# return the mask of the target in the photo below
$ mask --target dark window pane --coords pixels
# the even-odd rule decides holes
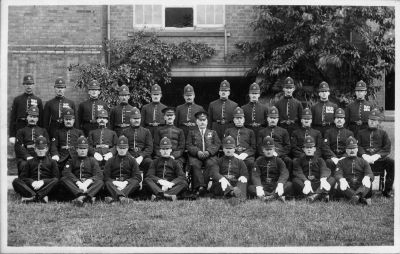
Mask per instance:
[[[193,8],[165,8],[165,27],[193,27]]]

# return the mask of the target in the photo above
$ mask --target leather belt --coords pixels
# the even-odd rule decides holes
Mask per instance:
[[[27,119],[25,118],[19,118],[16,120],[21,121],[27,121]]]
[[[310,180],[315,180],[315,176],[311,175],[310,174],[307,178]]]
[[[365,123],[360,120],[358,121],[352,121],[351,124],[354,124],[360,126],[364,124],[368,124],[366,123]]]
[[[192,127],[196,126],[196,124],[191,122],[186,122],[181,124],[184,125],[188,127]]]
[[[235,180],[235,176],[233,175],[223,175],[226,179],[231,180]]]
[[[130,126],[130,124],[126,124],[125,123],[121,124],[117,124],[116,126],[122,128],[124,128]]]
[[[295,121],[293,120],[281,120],[280,123],[283,124],[289,125],[294,124],[295,124]]]
[[[162,124],[158,122],[152,122],[150,123],[145,124],[148,126],[156,127]]]
[[[244,147],[238,146],[237,148],[236,146],[236,151],[241,152],[246,150],[246,148]]]
[[[262,124],[254,122],[252,123],[247,125],[247,126],[254,127],[258,127],[262,125]]]
[[[100,144],[95,146],[97,147],[95,148],[109,148],[109,145],[105,144]]]
[[[31,145],[26,145],[26,148],[35,148],[35,145],[33,144]]]
[[[130,147],[129,150],[132,151],[136,152],[140,151],[140,148],[138,147]]]
[[[124,177],[116,177],[115,180],[118,181],[125,181],[126,178]]]
[[[322,126],[323,127],[332,125],[332,123],[323,123],[321,124],[316,124],[316,126]]]
[[[230,123],[232,123],[227,120],[223,119],[221,120],[216,120],[215,123],[221,124],[221,125]]]
[[[61,149],[72,149],[75,147],[73,146],[61,146]]]

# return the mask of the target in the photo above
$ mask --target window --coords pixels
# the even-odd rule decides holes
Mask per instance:
[[[133,5],[133,27],[150,27],[173,28],[183,28],[206,27],[223,27],[225,20],[224,16],[225,14],[224,5],[194,5],[180,6],[158,5]]]

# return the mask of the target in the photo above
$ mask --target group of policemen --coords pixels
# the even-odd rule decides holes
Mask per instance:
[[[106,203],[119,202],[130,202],[137,193],[146,193],[151,200],[176,200],[189,192],[195,197],[211,195],[216,197],[244,199],[248,197],[268,201],[276,199],[285,202],[286,197],[306,198],[310,202],[318,200],[328,201],[333,197],[346,197],[351,203],[371,204],[371,184],[374,179],[374,173],[386,172],[382,195],[390,199],[394,177],[394,161],[388,156],[391,150],[391,142],[386,132],[380,128],[381,114],[375,105],[365,99],[367,91],[366,83],[360,80],[355,87],[356,100],[343,110],[329,100],[330,90],[326,81],[319,85],[319,102],[309,108],[303,108],[302,103],[293,97],[295,86],[292,78],[286,78],[283,85],[284,97],[270,107],[259,102],[260,88],[256,82],[249,86],[249,103],[241,107],[230,99],[230,83],[225,80],[220,83],[219,98],[209,104],[208,111],[194,102],[195,92],[191,85],[186,85],[183,92],[185,103],[175,108],[161,104],[162,88],[156,84],[151,87],[151,102],[139,109],[129,104],[130,95],[129,88],[125,85],[118,87],[119,104],[109,109],[106,103],[98,98],[101,92],[99,84],[95,79],[88,84],[89,100],[80,103],[76,111],[75,103],[65,97],[66,82],[62,77],[56,78],[54,87],[56,96],[43,105],[42,100],[33,94],[34,80],[33,75],[26,75],[23,79],[25,92],[14,99],[11,112],[9,134],[11,143],[15,144],[18,176],[13,182],[13,187],[22,197],[22,202],[48,202],[50,194],[58,191],[62,195],[70,195],[73,203],[80,206],[87,202],[93,203],[102,191]]]

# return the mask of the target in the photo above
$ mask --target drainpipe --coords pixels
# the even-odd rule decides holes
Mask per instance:
[[[225,61],[228,53],[227,42],[227,34],[226,25],[224,25],[224,57]]]
[[[111,21],[110,20],[110,5],[107,5],[107,40],[109,41],[111,37],[110,34]],[[108,48],[107,55],[108,53],[107,60],[107,65],[109,69],[110,67],[111,57],[111,53],[109,49]]]

